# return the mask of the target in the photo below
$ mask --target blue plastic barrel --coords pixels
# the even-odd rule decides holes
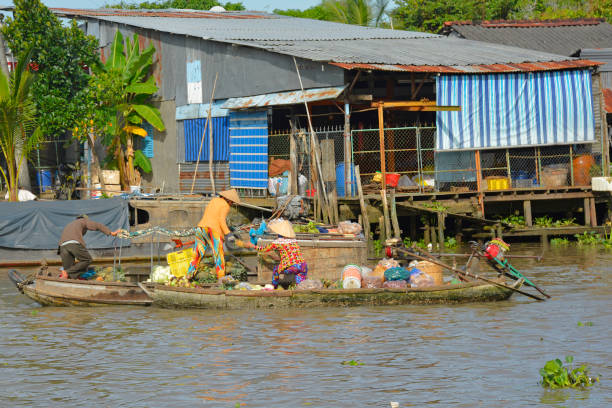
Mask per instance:
[[[345,178],[344,163],[339,163],[336,167],[336,182],[337,194],[340,198],[345,196]],[[355,173],[354,167],[355,166],[351,165],[351,191],[352,195],[356,194]]]
[[[42,191],[43,192],[51,188],[52,184],[52,174],[50,170],[40,170],[37,175],[38,183],[41,192]]]

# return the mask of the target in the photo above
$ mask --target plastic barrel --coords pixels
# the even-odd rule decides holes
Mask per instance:
[[[336,184],[337,194],[340,198],[345,196],[345,178],[344,163],[340,163],[336,165]],[[356,193],[355,174],[354,167],[355,166],[351,165],[351,195],[354,195]]]
[[[361,288],[361,268],[356,265],[348,265],[344,267],[342,275],[343,288],[348,289],[356,289]]]
[[[40,189],[41,193],[51,188],[52,184],[52,174],[50,170],[40,170],[38,173],[38,182]]]

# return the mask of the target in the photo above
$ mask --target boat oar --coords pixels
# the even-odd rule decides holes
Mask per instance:
[[[496,257],[491,260],[490,259],[489,263],[493,268],[499,272],[511,277],[516,278],[523,278],[526,284],[532,287],[542,294],[548,298],[552,297],[546,293],[540,288],[523,275],[510,264],[505,260],[502,262]],[[494,259],[495,263],[492,263]]]
[[[435,258],[431,257],[425,257],[407,250],[403,248],[397,248],[397,250],[417,259],[431,262],[442,267],[451,271],[460,276],[465,276],[473,278],[479,280],[504,288],[509,289],[516,292],[539,301],[544,301],[545,299],[540,297],[520,290],[511,286],[505,285],[501,283],[473,274],[467,271],[462,271],[458,269],[439,261]]]

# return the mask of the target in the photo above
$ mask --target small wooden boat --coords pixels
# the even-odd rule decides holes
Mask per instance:
[[[93,306],[124,305],[147,306],[151,305],[152,301],[148,296],[136,283],[120,282],[109,282],[90,280],[65,279],[54,276],[44,276],[40,274],[30,278],[25,278],[14,269],[9,272],[9,277],[21,292],[43,306]]]
[[[424,288],[388,289],[340,289],[261,291],[227,290],[211,288],[192,288],[176,287],[153,283],[138,283],[141,287],[153,300],[154,305],[170,308],[235,309],[312,307],[327,306],[339,307],[358,306],[381,306],[415,304],[443,304],[498,301],[509,299],[514,292],[511,288],[519,288],[523,281],[518,281],[510,288],[477,281],[465,283],[435,286]]]

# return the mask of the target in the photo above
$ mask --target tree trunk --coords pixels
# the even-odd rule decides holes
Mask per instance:
[[[1,29],[2,31],[3,25],[4,25],[2,21],[4,16],[0,14],[0,68],[7,78],[9,78],[9,71],[7,62],[6,51],[3,35]]]
[[[97,179],[99,184],[100,184],[103,191],[105,187],[101,172],[100,163],[95,150],[95,139],[93,134],[89,132],[88,136],[88,140],[89,148],[91,156],[91,178],[92,182]]]
[[[135,180],[134,169],[133,158],[134,154],[132,136],[128,134],[127,139],[127,146],[126,150],[127,160],[127,166],[126,171],[127,175],[127,179],[129,186],[135,185]]]

